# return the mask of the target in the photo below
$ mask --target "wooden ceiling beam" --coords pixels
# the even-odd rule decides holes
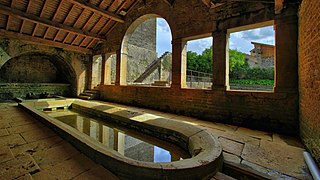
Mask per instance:
[[[55,19],[64,1],[65,0],[61,0],[58,6],[55,11],[51,20],[51,21],[55,21]],[[45,40],[47,35],[49,31],[49,29],[51,27],[48,27],[45,32],[43,37]]]
[[[71,8],[68,12],[67,15],[64,20],[62,24],[66,24],[65,23],[68,19],[71,13],[75,6],[73,4]],[[53,41],[56,41],[56,39],[58,36],[60,32],[60,30],[58,30],[58,31],[54,37]]]
[[[212,4],[219,3],[234,2],[253,2],[268,3],[275,3],[275,0],[202,0],[205,4],[214,3]]]
[[[29,10],[31,5],[32,0],[29,0],[28,3],[26,11],[28,13]],[[23,29],[25,21],[23,19],[22,22],[20,29],[20,33],[24,32],[23,31]]]
[[[102,27],[98,32],[97,34],[100,34],[105,28],[106,27],[111,23],[111,20],[108,20]],[[116,11],[116,14],[120,12],[127,2],[127,0],[125,0],[121,5]],[[111,3],[110,8],[112,5]],[[138,2],[137,0],[136,2]]]
[[[52,41],[37,37],[32,37],[28,35],[17,33],[18,32],[7,31],[3,29],[0,29],[0,35],[3,36],[10,38],[18,39],[24,41],[34,44],[38,44],[48,46],[52,46],[65,49],[71,51],[90,54],[92,53],[91,50],[85,48],[81,48],[79,47],[61,43]]]
[[[48,0],[45,0],[42,8],[40,13],[40,17],[42,17],[43,13],[45,12],[44,9],[46,8]],[[32,36],[34,36],[38,27],[38,25],[40,24],[36,23],[35,27],[32,33]]]
[[[105,10],[91,4],[82,0],[65,0],[71,3],[75,4],[81,7],[89,10],[93,12],[103,16],[107,18],[109,18],[115,21],[122,23],[124,23],[124,21],[123,17],[120,16]]]
[[[136,1],[134,3],[133,2],[129,8],[128,8],[127,12],[128,14],[139,1],[138,0]],[[117,22],[115,22],[113,26],[107,31],[106,35],[107,35],[114,29],[117,24]],[[121,11],[120,7],[118,10]]]
[[[86,31],[78,29],[68,26],[55,22],[49,20],[44,18],[38,17],[32,14],[26,13],[19,10],[14,9],[1,5],[0,6],[0,13],[15,17],[21,19],[33,22],[34,23],[38,23],[43,25],[46,26],[60,30],[63,30],[70,33],[81,34],[85,36],[86,37],[96,38],[100,40],[105,41],[105,37],[104,36],[100,36],[96,34],[90,33]]]

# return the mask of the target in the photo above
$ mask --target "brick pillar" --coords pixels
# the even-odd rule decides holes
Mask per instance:
[[[181,53],[182,53],[183,46],[182,39],[176,39],[172,40],[172,81],[171,88],[176,88],[180,89],[181,88],[182,70],[181,65],[182,57]]]
[[[120,77],[121,61],[121,50],[117,50],[116,53],[116,74],[115,85],[118,86],[120,85]]]
[[[92,71],[93,59],[93,55],[90,55],[89,57],[89,61],[87,69],[87,89],[91,89],[92,83]]]
[[[105,78],[106,66],[105,68],[106,64],[106,56],[104,52],[101,56],[102,57],[101,60],[102,61],[101,68],[101,78],[100,85],[104,85],[105,83]]]
[[[275,18],[275,28],[276,40],[275,45],[276,43],[275,54],[276,54],[275,61],[275,85],[274,92],[298,92],[298,67],[297,52],[298,30],[298,19],[296,15],[289,16],[285,16],[277,15]]]
[[[228,59],[226,56],[227,48],[227,35],[226,31],[221,31],[217,32],[214,32],[213,35],[213,82],[212,89],[226,90],[227,89],[226,82],[228,82],[228,76],[229,72],[226,70],[230,69],[226,66],[230,63],[228,63]]]

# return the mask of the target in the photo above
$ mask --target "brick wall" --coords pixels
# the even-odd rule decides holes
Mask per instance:
[[[106,53],[121,50],[121,44],[129,27],[146,14],[156,14],[164,18],[170,26],[173,40],[172,81],[171,88],[142,87],[126,86],[101,86],[101,98],[104,100],[139,106],[196,117],[210,121],[228,123],[257,129],[297,135],[299,130],[298,125],[298,98],[296,58],[296,39],[297,35],[296,31],[297,5],[287,4],[284,10],[276,16],[274,12],[274,4],[256,3],[229,3],[225,6],[210,9],[204,5],[201,1],[189,0],[184,0],[176,1],[172,7],[163,1],[152,0],[138,3],[127,15],[128,21],[115,27],[113,31],[109,33],[107,38],[110,43],[105,43],[102,52]],[[277,42],[277,71],[276,88],[275,93],[227,91],[225,89],[225,46],[225,34],[228,29],[243,26],[269,21],[276,20],[275,25],[279,28],[277,31],[278,39],[284,38],[285,41]],[[181,69],[181,44],[182,40],[203,35],[213,34],[215,41],[215,50],[214,79],[215,85],[212,90],[194,89],[180,89]]]
[[[320,37],[320,0],[303,0],[301,6],[299,14],[299,79],[300,111],[300,131],[302,139],[308,149],[312,152],[313,156],[317,159],[318,163],[320,163],[320,117],[319,119],[320,111]]]
[[[186,89],[160,88],[152,87],[118,86],[103,86],[101,97],[104,100],[116,102],[138,106],[151,108],[163,111],[192,116],[214,122],[220,122],[232,124],[263,130],[279,132],[290,134],[296,134],[298,129],[297,116],[298,107],[297,104],[298,98],[296,94],[282,93],[241,92],[231,91],[227,92],[214,90]]]

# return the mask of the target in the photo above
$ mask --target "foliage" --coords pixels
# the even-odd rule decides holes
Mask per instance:
[[[274,68],[269,68],[265,69],[259,68],[250,68],[248,63],[245,59],[245,54],[236,50],[229,49],[229,66],[230,70],[229,74],[230,80],[248,80],[246,81],[238,81],[245,84],[248,83],[255,83],[263,85],[272,84],[273,86],[274,72]],[[211,47],[204,50],[201,55],[197,54],[196,52],[188,51],[187,54],[187,69],[208,73],[212,73],[212,47]]]
[[[201,55],[199,55],[195,52],[189,51],[187,53],[187,69],[192,70],[208,73],[212,73],[212,47],[211,47],[204,50]]]
[[[273,86],[274,84],[274,80],[260,79],[260,80],[244,79],[239,80],[231,79],[230,82],[230,84],[239,84],[254,85],[264,85]]]

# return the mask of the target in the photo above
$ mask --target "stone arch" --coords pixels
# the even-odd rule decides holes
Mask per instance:
[[[120,85],[126,85],[126,79],[127,65],[127,61],[128,49],[129,41],[136,29],[139,25],[148,20],[156,18],[163,18],[169,26],[171,37],[173,37],[172,29],[170,25],[168,20],[160,15],[156,14],[145,14],[136,19],[130,24],[125,33],[122,40],[121,47],[121,52],[120,75]]]
[[[70,95],[74,96],[77,92],[77,77],[76,72],[70,63],[62,56],[55,53],[48,52],[42,51],[30,51],[28,52],[24,52],[17,54],[4,62],[3,66],[1,68],[0,66],[0,70],[11,62],[18,58],[32,56],[43,56],[52,63],[57,70],[57,72],[62,73],[59,75],[65,77],[65,83],[67,83],[71,85],[70,90]]]

